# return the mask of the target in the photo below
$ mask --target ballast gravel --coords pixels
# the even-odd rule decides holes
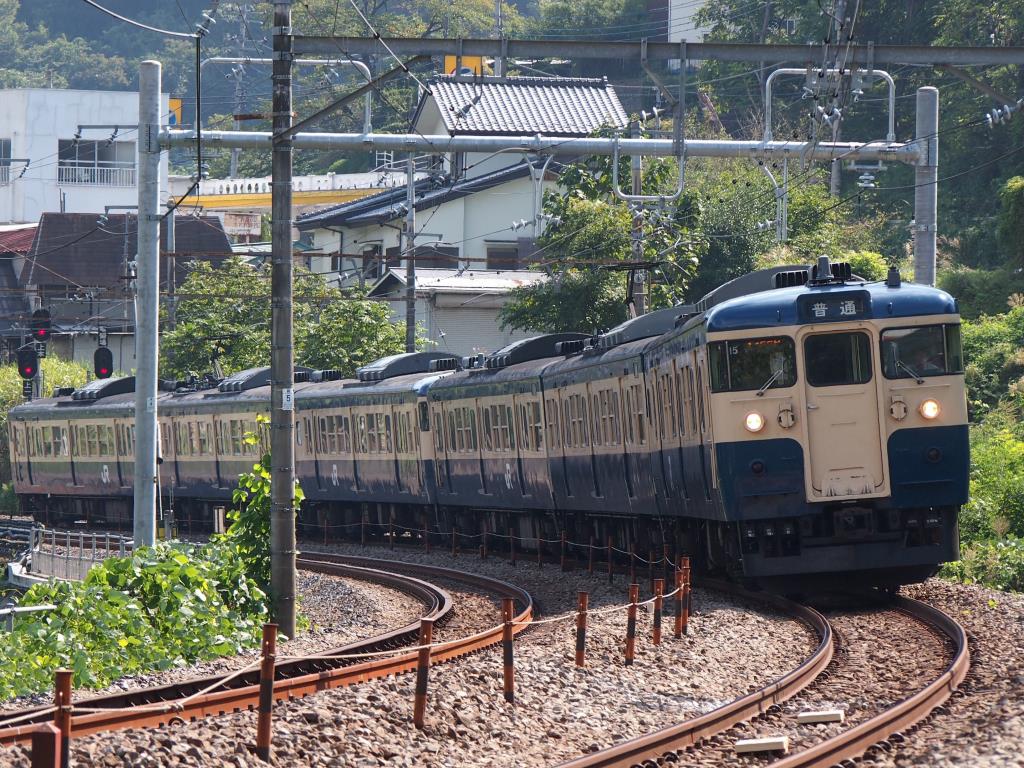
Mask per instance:
[[[417,731],[411,723],[414,679],[409,675],[377,680],[274,706],[273,749],[276,764],[323,766],[515,766],[552,765],[704,712],[771,682],[811,653],[817,642],[812,633],[798,621],[696,589],[689,636],[673,638],[671,617],[665,616],[662,645],[651,645],[651,608],[639,608],[636,662],[630,667],[623,664],[626,611],[598,614],[599,609],[627,602],[627,580],[620,574],[609,587],[606,577],[579,570],[563,574],[556,566],[522,562],[515,567],[499,560],[376,548],[340,547],[336,551],[437,564],[485,573],[519,585],[533,594],[543,617],[566,615],[566,620],[534,627],[515,640],[515,704],[503,700],[501,650],[494,648],[431,668],[425,729]],[[248,712],[155,730],[137,730],[87,737],[72,743],[73,758],[81,765],[118,766],[212,765],[263,766],[253,755],[257,714]],[[574,667],[575,631],[573,619],[578,590],[589,591],[591,615],[588,630],[586,667]],[[488,597],[491,624],[499,622],[499,608],[495,600]],[[643,600],[650,595],[645,572],[641,579]],[[474,614],[482,608],[480,597],[470,600]],[[456,617],[466,596],[456,594]]]

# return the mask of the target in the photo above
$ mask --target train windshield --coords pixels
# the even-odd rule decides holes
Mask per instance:
[[[961,373],[963,369],[960,334],[960,326],[956,324],[946,324],[904,328],[885,329],[881,334],[882,355],[885,377],[890,378],[909,378],[918,379],[926,377]]]
[[[790,387],[796,383],[795,362],[795,348],[793,340],[788,337],[768,337],[760,338],[709,343],[709,352],[711,387],[714,392],[761,390],[772,388]]]

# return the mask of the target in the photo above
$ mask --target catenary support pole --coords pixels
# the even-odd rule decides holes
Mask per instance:
[[[415,278],[415,169],[414,156],[411,152],[407,159],[406,169],[407,181],[406,247],[406,352],[415,352],[416,329]]]
[[[292,255],[292,143],[285,133],[290,126],[292,117],[292,92],[291,75],[292,59],[291,0],[275,0],[273,27],[272,103],[274,135],[283,136],[272,145],[272,276],[271,425],[272,483],[271,496],[271,588],[273,604],[273,617],[283,634],[290,638],[295,637],[296,547],[295,512],[293,506],[295,473],[293,427],[294,395],[294,363],[292,301],[293,264]]]
[[[939,107],[938,89],[929,86],[917,89],[915,139],[920,151],[915,171],[914,282],[934,286],[936,265],[937,183]]]
[[[144,61],[140,66],[139,105],[138,237],[137,250],[137,306],[135,336],[136,368],[135,403],[136,451],[134,464],[133,537],[136,547],[154,545],[156,530],[157,388],[159,269],[159,210],[161,66],[157,61]]]

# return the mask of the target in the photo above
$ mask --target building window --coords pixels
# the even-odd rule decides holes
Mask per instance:
[[[488,242],[486,245],[487,268],[491,270],[514,270],[519,268],[519,254],[517,242]]]
[[[6,184],[10,183],[10,172],[12,152],[12,148],[11,139],[0,139],[0,184]]]
[[[73,184],[128,187],[136,185],[136,143],[129,141],[110,141],[60,140],[58,146],[58,184],[65,185]]]
[[[363,245],[361,251],[361,268],[363,277],[367,279],[375,279],[380,276],[382,272],[381,266],[381,259],[383,252],[382,244],[377,243]]]

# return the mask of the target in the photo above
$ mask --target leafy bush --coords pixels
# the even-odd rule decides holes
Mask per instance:
[[[985,314],[993,315],[1005,312],[1008,308],[1011,296],[1024,292],[1024,273],[1008,269],[978,270],[963,268],[954,268],[940,271],[938,278],[938,286],[952,295],[957,299],[961,315],[965,318],[977,318]]]
[[[0,699],[51,689],[54,671],[62,667],[73,669],[75,687],[102,687],[125,675],[169,668],[242,651],[259,645],[262,625],[268,620],[270,472],[270,457],[266,454],[250,473],[242,475],[233,497],[238,508],[229,513],[233,521],[228,531],[204,545],[174,542],[141,549],[128,557],[110,558],[92,568],[83,582],[54,582],[32,586],[21,600],[21,605],[55,604],[58,610],[32,614],[19,621],[0,649]],[[302,500],[301,489],[296,488],[295,506]]]
[[[1024,307],[1018,306],[1005,313],[982,317],[973,321],[965,320],[962,327],[962,340],[966,366],[965,375],[972,417],[977,418],[990,410],[1024,374]]]
[[[989,541],[968,546],[962,554],[961,560],[945,565],[941,575],[966,583],[979,583],[997,589],[1007,591],[1024,591],[1024,540],[1015,536],[1011,536],[997,541]]]
[[[1008,429],[984,425],[975,429],[972,435],[970,499],[963,509],[960,523],[962,539],[970,543],[1010,533],[1024,537],[1024,441]]]
[[[1000,248],[1004,255],[1010,263],[1024,266],[1024,176],[1014,176],[1006,181],[999,193],[1001,207],[997,232]]]
[[[84,582],[51,582],[31,587],[21,601],[21,605],[55,604],[58,610],[33,614],[19,620],[0,650],[0,699],[51,689],[54,671],[64,666],[74,671],[74,685],[80,687],[102,687],[123,676],[156,669],[161,670],[258,646],[262,625],[267,619],[266,596],[249,576],[231,537],[226,535],[211,544],[162,543],[152,548],[142,548],[130,557],[110,558],[92,568]]]

